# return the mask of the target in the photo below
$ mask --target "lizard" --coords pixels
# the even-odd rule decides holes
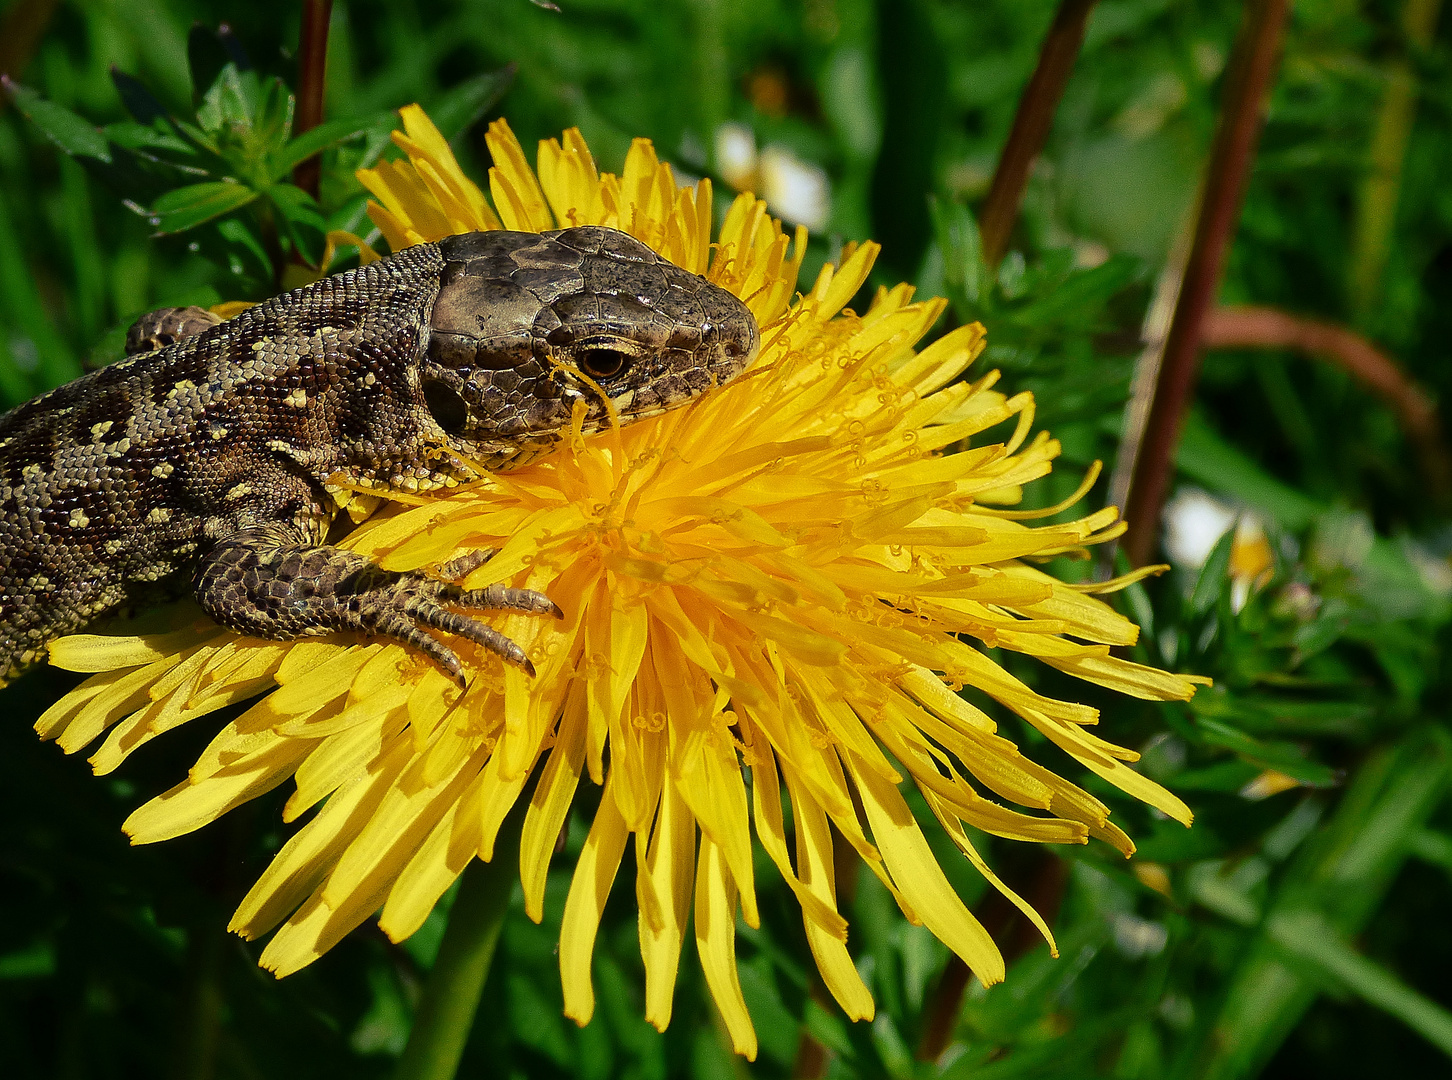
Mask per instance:
[[[586,433],[677,407],[744,371],[757,351],[760,329],[743,301],[614,228],[581,226],[542,233],[469,232],[413,247],[264,301],[223,322],[200,308],[164,309],[139,320],[128,336],[128,356],[0,415],[0,686],[38,660],[50,641],[130,604],[156,583],[181,582],[213,620],[242,634],[277,640],[346,632],[404,642],[465,686],[461,659],[437,632],[470,640],[533,673],[521,646],[467,611],[508,610],[561,617],[561,610],[542,593],[496,585],[470,591],[458,583],[491,553],[466,555],[430,573],[385,571],[365,556],[327,543],[338,507],[327,488],[435,493],[534,460],[559,445],[580,403]]]

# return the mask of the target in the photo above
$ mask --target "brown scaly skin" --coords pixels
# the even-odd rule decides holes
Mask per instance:
[[[242,633],[281,640],[345,630],[398,639],[422,651],[462,683],[459,657],[427,630],[459,634],[530,670],[517,644],[456,608],[560,614],[542,594],[497,586],[471,591],[454,584],[489,555],[466,556],[438,569],[441,577],[383,571],[365,557],[323,544],[337,506],[324,489],[328,483],[410,492],[436,490],[532,460],[556,446],[578,400],[587,403],[586,431],[608,423],[602,390],[625,422],[675,407],[740,373],[757,350],[758,332],[752,316],[735,296],[668,262],[623,233],[599,226],[545,233],[475,232],[416,247],[262,303],[223,323],[199,309],[167,309],[142,319],[128,337],[129,357],[0,416],[0,685],[37,659],[49,641],[131,601],[144,586],[189,573],[198,603],[217,621]]]

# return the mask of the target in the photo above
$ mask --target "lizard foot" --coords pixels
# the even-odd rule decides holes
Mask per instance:
[[[513,611],[564,618],[561,609],[541,593],[498,585],[472,590],[414,573],[393,576],[392,580],[356,594],[346,606],[355,630],[372,635],[391,637],[419,650],[445,670],[462,687],[466,685],[462,665],[454,650],[426,631],[430,629],[449,633],[478,644],[534,676],[535,668],[521,647],[498,630],[453,608],[481,611]]]
[[[455,651],[428,631],[439,631],[472,641],[533,675],[534,667],[520,646],[498,630],[461,611],[508,611],[564,617],[559,608],[542,593],[495,584],[481,589],[465,589],[454,580],[442,580],[417,572],[384,571],[362,555],[332,547],[280,542],[273,529],[244,529],[218,547],[199,573],[195,587],[199,603],[219,622],[241,632],[276,640],[343,631],[390,638],[415,648],[441,667],[461,687],[466,685],[462,664]],[[493,552],[469,552],[437,568],[448,578],[460,579],[485,562]]]

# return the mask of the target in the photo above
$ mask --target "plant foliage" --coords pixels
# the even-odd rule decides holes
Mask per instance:
[[[983,322],[1007,387],[1035,391],[1041,420],[1064,445],[1063,468],[1029,497],[1047,506],[1069,495],[1093,460],[1114,461],[1146,309],[1193,203],[1239,3],[1100,0],[1007,257],[986,267],[974,218],[1055,5],[1046,2],[598,0],[425,5],[340,0],[333,11],[324,124],[294,133],[296,5],[140,1],[64,6],[32,44],[0,42],[9,106],[0,116],[0,404],[9,407],[117,357],[129,321],[154,306],[258,299],[347,266],[356,255],[328,233],[369,234],[355,171],[386,154],[396,106],[421,101],[477,176],[483,176],[482,119],[505,113],[526,144],[575,124],[614,169],[635,135],[649,135],[685,174],[712,174],[728,190],[715,136],[730,121],[827,177],[832,205],[805,274],[857,237],[883,241],[883,284],[906,278],[950,299],[949,320]],[[1014,960],[1005,985],[955,998],[947,950],[902,916],[874,877],[858,875],[849,903],[854,955],[879,1004],[873,1023],[848,1024],[820,988],[789,894],[762,891],[762,930],[740,929],[741,982],[762,1040],[756,1075],[787,1077],[818,1062],[831,1077],[1333,1078],[1385,1071],[1392,1054],[1410,1076],[1445,1072],[1452,1049],[1452,940],[1443,917],[1452,869],[1452,738],[1447,719],[1452,530],[1393,415],[1339,369],[1305,355],[1211,352],[1177,458],[1179,478],[1260,521],[1267,559],[1247,576],[1228,531],[1203,559],[1117,596],[1143,629],[1137,659],[1216,678],[1190,705],[1102,703],[1113,740],[1141,748],[1143,769],[1195,807],[1189,832],[1088,779],[1141,846],[1128,864],[1100,845],[1048,852],[975,836],[1014,886],[1055,917],[1057,961],[994,905],[943,836],[938,855]],[[123,777],[100,780],[34,737],[28,723],[68,685],[65,674],[43,670],[3,691],[10,716],[0,728],[0,1070],[7,1076],[375,1077],[391,1074],[445,926],[447,904],[401,948],[362,930],[305,972],[277,984],[255,969],[255,948],[223,934],[230,909],[282,841],[277,802],[263,799],[188,840],[129,850],[118,823],[194,760],[206,732],[178,732],[139,753]],[[1310,0],[1297,6],[1221,299],[1274,305],[1359,327],[1435,395],[1452,392],[1445,353],[1452,233],[1449,33],[1408,37],[1403,2]],[[692,959],[685,963],[672,1026],[662,1035],[642,1021],[634,889],[616,887],[596,951],[597,1016],[582,1030],[563,1020],[554,951],[570,866],[584,841],[584,810],[574,816],[540,927],[514,903],[460,1075],[722,1077],[738,1074]],[[1414,118],[1399,149],[1384,134],[1397,71],[1413,81]],[[4,26],[42,25],[53,4],[11,0]],[[1358,271],[1373,252],[1351,221],[1382,222],[1385,265]],[[294,167],[320,153],[323,175],[316,195],[292,184]],[[1369,174],[1394,176],[1394,214],[1377,216]],[[1049,764],[1057,751],[1025,727],[1013,736]],[[945,1053],[919,1060],[939,1022]]]

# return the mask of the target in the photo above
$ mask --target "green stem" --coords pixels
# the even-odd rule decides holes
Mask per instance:
[[[507,822],[497,841],[492,862],[474,861],[465,869],[440,950],[417,1007],[410,1036],[394,1075],[400,1080],[453,1080],[473,1024],[509,904],[512,888],[518,874],[519,830]]]
[[[1349,287],[1351,304],[1356,317],[1364,322],[1374,313],[1384,272],[1392,247],[1399,192],[1417,101],[1417,81],[1410,54],[1393,59],[1386,70],[1386,87],[1369,150],[1369,167],[1361,186],[1353,229]],[[1432,45],[1441,0],[1406,0],[1401,14],[1408,54],[1424,52]]]

